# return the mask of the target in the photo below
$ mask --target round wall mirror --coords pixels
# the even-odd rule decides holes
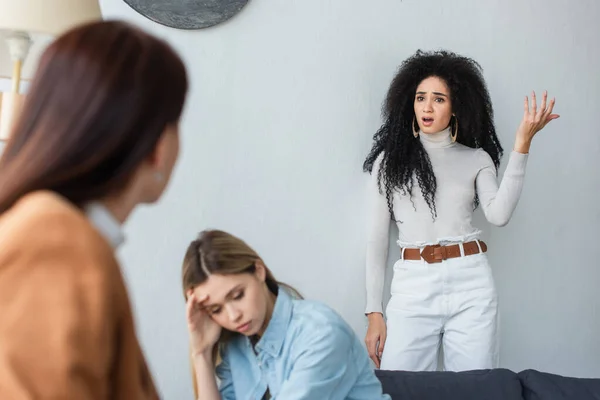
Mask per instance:
[[[241,11],[249,0],[123,0],[136,11],[145,17],[153,21],[166,26],[179,29],[190,29],[188,30],[207,28],[221,23],[229,19]]]

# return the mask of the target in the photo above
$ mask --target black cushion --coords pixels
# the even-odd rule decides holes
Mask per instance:
[[[600,379],[590,379],[566,377],[553,374],[540,372],[532,369],[522,371],[518,375],[523,387],[524,400],[600,400]]]
[[[404,400],[412,399],[425,400],[514,400],[522,400],[522,389],[517,374],[507,369],[496,369],[492,370],[484,370],[457,372],[413,372],[376,370],[376,375],[382,383],[384,393],[389,394],[393,399]]]

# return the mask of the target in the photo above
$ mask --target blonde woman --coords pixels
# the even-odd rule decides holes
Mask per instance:
[[[383,393],[381,385],[374,373],[367,353],[359,339],[338,314],[328,307],[317,302],[301,299],[297,292],[288,286],[277,282],[259,255],[242,240],[222,231],[205,231],[189,245],[183,265],[183,287],[187,300],[187,315],[190,334],[196,393],[203,400],[226,399],[345,399],[364,400],[391,399]],[[220,381],[218,387],[214,372]]]

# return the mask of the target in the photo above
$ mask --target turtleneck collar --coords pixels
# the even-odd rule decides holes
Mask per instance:
[[[451,136],[451,128],[449,127],[439,132],[428,134],[420,132],[419,134],[419,138],[421,142],[426,149],[433,148],[442,148],[452,146],[453,144]]]

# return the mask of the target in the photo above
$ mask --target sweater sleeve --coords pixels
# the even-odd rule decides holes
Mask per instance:
[[[380,192],[378,182],[378,174],[383,156],[382,152],[375,162],[369,179],[367,192],[368,202],[367,225],[366,268],[366,294],[367,298],[366,307],[366,314],[376,312],[383,313],[383,308],[382,304],[385,270],[388,255],[389,239],[389,229],[391,217],[388,209],[387,200],[385,194]]]
[[[498,187],[495,166],[489,154],[480,148],[478,151],[482,166],[477,175],[476,180],[476,187],[482,209],[487,220],[492,224],[499,226],[503,226],[508,223],[516,207],[522,191],[523,186],[528,155],[512,151],[510,155],[509,161],[502,180]]]

